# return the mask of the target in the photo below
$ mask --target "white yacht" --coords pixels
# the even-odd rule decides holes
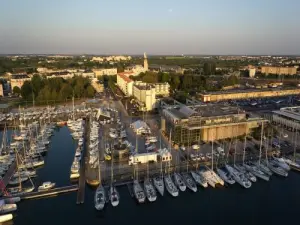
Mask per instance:
[[[281,167],[287,171],[289,171],[291,169],[289,165],[287,164],[283,158],[281,158],[273,156],[274,157],[272,157],[274,161],[277,165]]]
[[[234,178],[237,183],[238,183],[242,186],[246,188],[250,188],[252,184],[251,183],[245,176],[234,168],[226,164],[225,166],[228,171],[233,178]]]
[[[139,204],[140,203],[144,203],[145,201],[145,195],[144,191],[141,186],[138,180],[134,180],[133,185],[133,191],[136,198]]]
[[[165,185],[167,190],[173,197],[177,197],[179,194],[178,190],[172,179],[170,175],[165,175],[164,178]]]
[[[106,201],[105,189],[104,188],[102,185],[99,185],[96,190],[95,194],[94,199],[95,208],[98,210],[102,210],[104,208]]]
[[[49,182],[43,182],[41,186],[38,187],[38,191],[45,191],[53,188],[53,186],[54,188],[56,184],[48,181]]]
[[[17,205],[15,204],[5,204],[4,199],[3,202],[0,202],[0,213],[3,214],[15,211],[17,210]]]
[[[257,166],[251,162],[248,162],[244,164],[245,169],[253,174],[257,177],[262,179],[266,181],[269,181],[269,175],[266,174],[260,170],[258,166]]]
[[[110,199],[112,206],[116,207],[117,206],[119,205],[120,197],[118,192],[116,188],[117,187],[111,186],[110,189]]]
[[[208,182],[203,176],[196,172],[192,171],[191,170],[191,174],[196,183],[200,185],[205,188],[209,187],[208,186]]]
[[[288,176],[288,172],[284,169],[278,165],[278,163],[274,160],[268,160],[268,165],[267,163],[268,167],[272,170],[271,171],[278,175],[286,177]]]
[[[175,183],[178,187],[180,190],[181,191],[185,191],[186,189],[186,185],[183,180],[182,176],[178,173],[174,173],[174,177]]]
[[[0,224],[4,223],[13,219],[13,215],[11,214],[6,214],[4,215],[0,215]],[[1,205],[0,207],[1,209]]]
[[[150,179],[146,178],[144,182],[144,190],[147,198],[149,202],[153,202],[156,201],[157,197],[157,195],[154,187]]]
[[[197,186],[192,177],[187,173],[183,173],[182,176],[183,179],[187,187],[194,192],[197,192]]]
[[[162,197],[164,194],[164,184],[163,177],[160,175],[158,176],[153,179],[153,183],[155,187]]]
[[[223,180],[229,184],[234,184],[235,182],[235,181],[232,177],[232,176],[228,174],[228,173],[221,169],[217,168],[216,170],[218,174]]]
[[[224,181],[212,170],[207,167],[208,168],[202,169],[199,171],[200,175],[202,175],[205,180],[207,180],[208,184],[213,187],[215,187],[216,184],[218,184],[222,186],[224,186]]]

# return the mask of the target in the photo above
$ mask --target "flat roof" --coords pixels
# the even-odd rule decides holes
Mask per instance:
[[[278,111],[273,111],[273,113],[287,117],[295,120],[300,121],[300,108],[284,108],[286,109],[276,110]]]
[[[261,92],[277,91],[292,90],[300,90],[300,89],[296,88],[285,88],[279,87],[281,88],[271,88],[253,89],[239,89],[227,90],[211,92],[204,92],[199,94],[202,95],[216,95],[223,94],[240,93],[258,92]]]
[[[11,79],[18,79],[31,78],[26,74],[13,74],[15,75],[11,75]]]
[[[179,109],[174,108],[170,109],[164,109],[168,112],[172,114],[176,117],[182,119],[187,119],[187,118],[195,116],[200,117],[213,117],[231,115],[241,114],[245,114],[245,111],[237,107],[224,105],[199,105],[195,106],[183,106],[179,107]]]

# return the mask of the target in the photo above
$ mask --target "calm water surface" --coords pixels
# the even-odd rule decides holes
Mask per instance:
[[[151,204],[138,205],[130,196],[126,186],[118,188],[121,196],[119,207],[113,208],[109,203],[103,212],[94,211],[93,198],[94,190],[87,186],[86,190],[85,203],[81,205],[76,205],[76,193],[72,193],[50,198],[24,201],[18,204],[18,210],[14,215],[14,225],[42,225],[65,224],[80,225],[87,224],[91,225],[126,224],[146,224],[144,225],[162,224],[166,225],[171,224],[202,224],[206,225],[213,224],[240,224],[265,224],[280,225],[284,224],[295,223],[298,219],[298,212],[300,208],[300,173],[290,172],[288,178],[284,178],[272,176],[271,181],[267,182],[260,180],[249,189],[243,189],[238,184],[228,187],[212,189],[208,187],[206,190],[200,189],[196,194],[189,191],[181,192],[179,197],[173,198],[166,193],[164,197],[158,197],[157,201]],[[39,177],[36,184],[49,180],[57,183],[57,187],[70,184],[69,175],[69,169],[72,163],[73,158],[76,145],[72,139],[67,128],[65,127],[55,132],[47,157],[45,166],[38,171]]]

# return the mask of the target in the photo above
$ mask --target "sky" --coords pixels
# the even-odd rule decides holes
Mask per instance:
[[[300,16],[299,12],[300,0],[162,0],[1,0],[0,9],[0,54],[141,54],[145,51],[149,54],[233,54],[249,55],[300,54]]]

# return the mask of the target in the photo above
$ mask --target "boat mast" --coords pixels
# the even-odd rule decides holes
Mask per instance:
[[[135,167],[134,165],[134,172],[135,170],[134,175],[137,175],[134,177],[138,182],[138,164],[137,162]],[[137,155],[138,151],[138,139],[136,134],[136,145],[135,152]]]
[[[98,174],[99,172],[98,176],[100,185],[101,185],[101,178],[100,165],[100,154],[98,146],[98,145],[97,143],[98,155]]]
[[[161,158],[160,167],[160,172],[162,178],[162,172],[163,174],[162,169],[162,156]],[[160,130],[160,150],[162,153],[161,137],[162,139],[161,135],[162,137],[161,132]]]
[[[246,142],[247,133],[245,135],[244,142],[243,155],[243,164],[244,166],[245,156]]]
[[[213,145],[214,141],[213,140],[212,142],[212,158],[211,156],[212,159],[211,168],[213,171],[213,154],[214,156],[213,151]],[[212,139],[214,140],[214,138]]]
[[[111,187],[113,184],[113,148],[111,148],[111,144],[110,142],[111,156]]]
[[[236,156],[237,142],[237,136],[235,139],[234,155],[234,166],[236,161]]]
[[[260,165],[261,158],[262,146],[263,132],[264,123],[262,121],[261,132],[260,147],[259,161],[258,164]]]
[[[172,129],[170,129],[169,143],[169,153],[171,153],[172,144],[171,139],[171,133]],[[171,165],[170,161],[172,160],[169,160],[168,167],[168,175],[170,172],[170,163]]]
[[[294,143],[294,149],[293,160],[295,163],[296,155],[297,141],[297,137],[298,131],[296,130],[295,138]]]

